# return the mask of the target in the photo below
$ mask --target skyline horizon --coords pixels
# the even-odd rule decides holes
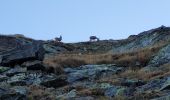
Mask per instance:
[[[87,40],[89,40],[89,36],[93,35],[97,36],[101,39],[113,39],[117,40],[120,39],[124,39],[131,35],[135,35],[141,32],[155,28],[161,26],[161,25],[170,26],[170,13],[168,13],[170,8],[169,3],[170,5],[170,0],[144,0],[140,1],[132,0],[83,0],[70,0],[72,1],[64,0],[52,0],[48,1],[44,0],[18,0],[16,1],[4,0],[0,2],[0,33],[7,34],[23,34],[28,37],[41,40],[47,40],[52,39],[61,35],[63,36],[63,42],[77,42]]]
[[[151,29],[144,30],[135,34],[130,34],[126,37],[125,38],[121,38],[121,37],[116,39],[112,38],[106,38],[105,39],[103,38],[98,37],[100,38],[98,39],[103,40],[116,40],[127,39],[129,36],[134,35],[139,35],[140,33],[154,29],[159,28],[163,26],[168,27],[170,27],[170,26],[160,25],[161,26],[151,28]],[[30,38],[36,40],[44,40],[45,41],[50,40],[54,40],[55,38],[61,36],[59,35],[54,37],[50,39],[40,39],[29,36],[26,34],[27,35],[20,33],[10,33],[12,34],[8,33],[10,34],[4,33],[0,33],[2,35],[23,35],[28,38]],[[97,37],[99,36],[96,35],[90,35],[88,38],[87,36],[87,38],[88,40],[76,41],[72,42],[74,41],[70,42],[72,41],[68,42],[64,42],[62,39],[62,42],[66,43],[70,43],[83,42],[89,41],[89,39],[90,37],[90,36],[98,36]],[[65,38],[61,35],[63,39]]]

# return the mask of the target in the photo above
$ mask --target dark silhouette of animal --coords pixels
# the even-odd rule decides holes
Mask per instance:
[[[94,41],[99,41],[99,38],[95,36],[90,36],[90,40],[91,42]]]
[[[60,37],[56,37],[55,40],[57,42],[61,42],[62,40],[62,36],[60,34]]]

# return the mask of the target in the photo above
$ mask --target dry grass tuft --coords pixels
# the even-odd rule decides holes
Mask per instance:
[[[160,69],[158,70],[147,72],[144,71],[139,69],[137,70],[129,69],[124,72],[120,73],[121,74],[117,76],[121,77],[125,77],[131,79],[140,79],[146,81],[153,80],[154,79],[163,77],[168,76],[170,75],[170,64],[164,64],[166,65],[162,65]]]
[[[37,86],[30,86],[28,87],[30,91],[28,95],[29,100],[55,100],[55,95],[48,91],[44,88]]]
[[[128,67],[135,68],[133,69],[145,67],[153,56],[153,55],[157,53],[164,44],[160,44],[149,48],[145,48],[134,52],[130,52],[121,54],[111,54],[107,53],[103,54],[89,54],[91,53],[86,54],[74,53],[58,54],[51,57],[45,58],[43,63],[51,67],[46,69],[50,70],[48,71],[53,71],[56,73],[60,73],[64,72],[62,71],[64,67],[78,67],[82,65],[91,64],[116,64],[117,66]],[[155,75],[160,73],[162,72],[156,72],[149,76]],[[129,73],[134,74],[136,74],[136,72],[132,72],[134,71],[130,72]],[[124,74],[128,73],[129,72],[127,72]],[[134,78],[134,75],[130,75],[133,76]]]
[[[78,67],[82,65],[90,64],[94,64],[111,63],[113,62],[112,55],[102,54],[85,54],[81,55],[77,54],[61,54],[57,55],[53,57],[46,59],[44,61],[45,64],[53,66],[60,65],[62,67]]]

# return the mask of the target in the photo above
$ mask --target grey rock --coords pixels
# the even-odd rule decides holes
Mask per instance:
[[[9,70],[11,68],[7,67],[0,66],[0,73],[2,73]]]
[[[42,44],[40,41],[31,40],[27,39],[23,39],[14,37],[6,36],[0,36],[0,43],[1,41],[0,47],[4,49],[2,50],[0,50],[1,60],[0,64],[3,65],[8,65],[6,66],[18,64],[31,59],[31,60],[34,59],[43,60],[45,52]]]
[[[27,100],[27,97],[26,96],[16,92],[16,91],[9,89],[4,89],[0,88],[0,100]]]
[[[163,83],[163,85],[160,90],[162,91],[163,90],[170,89],[170,77],[167,77],[166,81]]]
[[[26,96],[28,93],[28,91],[26,87],[22,86],[16,86],[11,88],[13,89],[11,90],[14,90],[18,93]]]
[[[19,73],[21,74],[17,74],[13,76],[9,79],[8,78],[7,83],[11,84],[13,86],[22,86],[26,85],[26,75],[23,73]]]
[[[4,75],[0,75],[0,82],[2,82],[8,79],[8,77]]]
[[[50,53],[53,54],[56,53],[54,54],[61,52],[67,51],[68,50],[64,48],[59,46],[56,46],[48,44],[44,44],[43,47],[45,49],[46,53]]]
[[[40,84],[47,87],[54,87],[55,88],[64,86],[68,84],[66,80],[66,77],[64,76],[52,76],[48,75],[50,76],[46,76],[41,79],[42,80]]]
[[[42,61],[34,60],[36,61],[28,61],[23,63],[22,66],[22,67],[26,67],[28,71],[29,70],[40,70],[44,71],[45,70],[45,66],[44,68]]]
[[[57,100],[67,100],[73,98],[75,98],[77,94],[76,91],[77,90],[71,90],[71,91],[62,95],[57,96],[56,99]]]
[[[75,100],[96,100],[94,98],[90,96],[85,96],[87,97],[77,97],[73,99]]]
[[[76,81],[88,80],[92,81],[96,79],[102,78],[103,77],[107,77],[107,76],[121,72],[124,69],[121,67],[115,67],[117,66],[110,64],[112,65],[107,65],[103,64],[105,65],[87,65],[76,68],[65,68],[64,70],[68,77],[67,81],[70,83],[72,83]]]
[[[150,100],[170,100],[170,95],[165,95],[167,96],[164,96],[152,99]]]
[[[26,68],[23,68],[18,66],[19,67],[12,68],[6,72],[6,75],[10,77],[15,75],[16,74],[22,73],[26,73],[27,69],[26,71]]]
[[[170,28],[168,27],[167,27],[163,29],[161,29],[160,27],[158,28],[143,32],[136,36],[130,36],[129,39],[122,40],[122,44],[117,45],[113,46],[112,53],[122,53],[136,51],[143,48],[147,47],[152,46],[155,44],[159,43],[161,41],[168,42],[170,39],[170,34],[169,36],[170,30],[169,32]]]
[[[123,86],[132,87],[136,87],[141,86],[145,84],[146,83],[141,80],[135,79],[126,79],[122,81],[121,84]]]
[[[156,79],[152,80],[144,85],[137,87],[137,91],[139,92],[150,91],[162,91],[168,89],[169,89],[170,84],[169,83],[170,78],[168,77],[167,77],[160,79]]]
[[[116,87],[110,87],[112,88],[108,88],[105,92],[104,94],[106,95],[104,96],[113,97],[116,95],[117,91],[118,88]]]
[[[154,57],[151,61],[150,61],[148,66],[160,67],[158,66],[168,63],[170,63],[170,44],[168,44],[168,45],[161,49]]]

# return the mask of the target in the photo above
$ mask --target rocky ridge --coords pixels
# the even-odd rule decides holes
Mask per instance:
[[[2,35],[0,37],[0,92],[0,100],[38,100],[36,99],[45,100],[111,100],[113,99],[118,100],[145,100],[150,99],[157,100],[168,99],[170,91],[170,51],[170,27],[161,26],[161,27],[140,33],[139,35],[133,35],[126,39],[122,40],[103,40],[96,42],[67,43],[60,43],[53,41],[43,41],[35,40],[21,36],[12,35],[8,36]],[[124,54],[131,52],[135,52],[142,49],[147,48],[155,47],[159,46],[158,52],[153,55],[147,64],[147,65],[136,69],[132,71],[128,68],[111,63],[112,64],[92,64],[82,65],[78,67],[64,67],[62,73],[57,74],[49,71],[50,65],[44,64],[43,60],[55,55],[69,53],[76,53],[79,55],[88,53],[95,54],[105,53],[112,54]],[[146,74],[146,75],[143,79],[141,75],[145,76],[143,75]],[[136,75],[141,74],[138,76]]]

